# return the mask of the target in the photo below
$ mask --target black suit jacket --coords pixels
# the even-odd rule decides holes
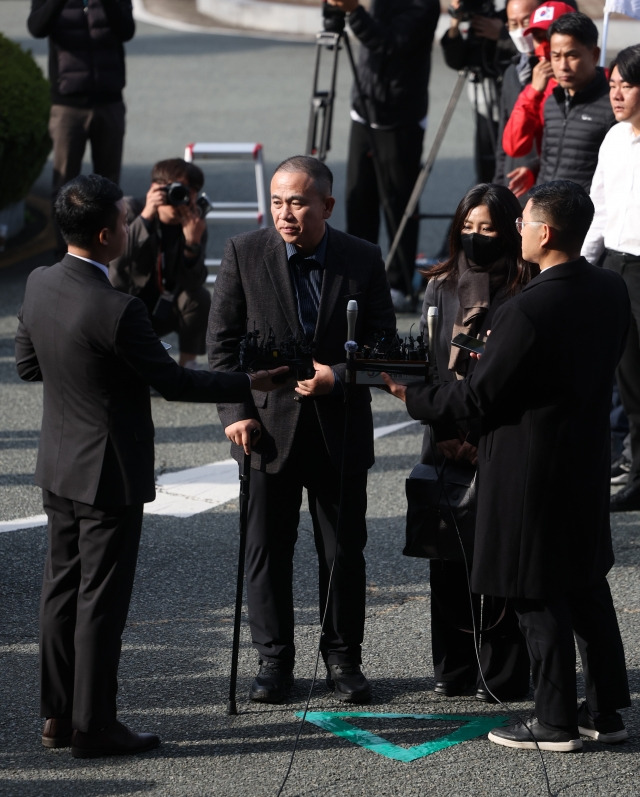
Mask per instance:
[[[610,447],[609,416],[614,370],[624,347],[630,317],[629,300],[625,284],[618,275],[595,267],[582,258],[546,269],[496,312],[485,352],[469,378],[437,387],[409,386],[406,406],[413,417],[431,421],[481,417],[482,431],[478,454],[479,470],[477,520],[472,579],[474,592],[500,596],[545,599],[594,583],[607,574],[613,562],[609,515]]]
[[[67,254],[59,264],[34,270],[28,279],[16,337],[16,359],[19,376],[26,381],[44,381],[42,428],[36,472],[36,484],[62,497],[97,506],[121,506],[155,499],[153,427],[149,393],[150,384],[169,400],[203,401],[238,400],[250,394],[249,378],[243,374],[228,375],[183,369],[167,354],[151,326],[146,308],[140,300],[115,290],[101,270],[85,260]]]
[[[208,333],[209,362],[212,368],[228,371],[238,369],[238,345],[247,332],[256,329],[267,335],[271,329],[278,344],[289,335],[302,335],[284,241],[275,228],[267,228],[238,236],[227,241],[213,296]],[[373,343],[377,331],[395,330],[396,324],[389,288],[379,247],[329,227],[322,290],[314,339],[316,361],[334,366],[338,379],[344,382],[347,332],[346,310],[348,301],[354,299],[359,303],[355,338],[360,345]],[[294,399],[294,382],[290,379],[286,385],[270,394],[256,393],[244,403],[218,404],[218,411],[224,427],[239,420],[258,418],[264,431],[252,457],[252,466],[274,474],[280,470],[290,453],[301,407]],[[345,394],[339,386],[332,394],[316,398],[314,402],[328,451],[336,467],[340,467],[344,451],[347,469],[353,472],[365,470],[374,464],[370,389],[361,386],[354,389],[346,447],[344,438]],[[234,445],[231,452],[238,461],[242,455],[242,449]]]

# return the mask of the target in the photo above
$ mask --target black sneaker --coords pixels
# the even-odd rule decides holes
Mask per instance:
[[[326,683],[330,690],[335,691],[335,695],[339,700],[349,703],[368,703],[371,697],[371,687],[358,664],[335,664],[328,665]]]
[[[591,715],[586,702],[583,702],[578,711],[578,727],[580,734],[605,744],[614,744],[622,742],[628,739],[629,735],[624,725],[622,718],[619,713],[614,711],[605,713],[597,712],[595,717]]]
[[[291,662],[269,661],[261,661],[259,671],[250,688],[250,699],[254,701],[273,704],[283,702],[288,695],[293,685],[293,666]]]
[[[582,742],[580,738],[566,731],[554,730],[546,727],[539,723],[538,719],[534,717],[525,723],[519,722],[511,726],[494,728],[488,735],[489,740],[497,744],[508,747],[522,749],[538,749],[546,751],[569,752],[582,750]]]

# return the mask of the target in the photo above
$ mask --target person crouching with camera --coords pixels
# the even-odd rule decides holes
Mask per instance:
[[[179,339],[179,364],[187,367],[195,365],[196,357],[205,353],[205,340],[211,297],[205,285],[207,273],[204,263],[207,235],[205,218],[209,205],[206,195],[198,196],[204,184],[204,175],[198,167],[178,157],[157,162],[151,171],[151,185],[144,200],[125,196],[129,226],[129,238],[126,253],[109,264],[109,279],[116,289],[139,297],[147,306],[154,330],[160,336],[177,331]]]

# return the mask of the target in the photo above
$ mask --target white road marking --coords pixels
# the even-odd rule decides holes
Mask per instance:
[[[150,514],[186,518],[223,504],[238,497],[239,493],[239,478],[238,465],[232,458],[222,461],[180,471],[164,474],[158,477],[156,485],[156,500],[145,505],[145,513]],[[47,522],[46,514],[9,521],[0,521],[0,533],[45,526]],[[413,419],[403,422],[376,428],[374,432],[374,440],[416,423]]]

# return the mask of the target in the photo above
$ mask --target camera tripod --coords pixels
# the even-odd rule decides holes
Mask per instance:
[[[343,13],[330,12],[323,6],[324,29],[316,34],[316,54],[306,148],[306,153],[315,156],[324,163],[331,146],[331,134],[336,82],[340,49],[344,47],[347,53],[356,92],[359,98],[365,127],[367,131],[380,202],[390,238],[400,240],[399,229],[385,190],[385,185],[372,127],[368,100],[364,97],[349,38],[344,34],[345,18]],[[414,300],[412,283],[414,264],[407,263],[404,252],[399,248],[397,255],[405,280]],[[331,53],[330,72],[327,88],[319,88],[322,69],[322,53]],[[388,270],[391,257],[385,265]]]
[[[441,144],[445,136],[461,94],[469,76],[476,72],[469,67],[459,73],[430,150],[417,179],[385,261],[385,266],[388,267],[397,250],[408,221],[412,218],[432,170]],[[453,213],[446,214],[419,214],[418,219],[452,219]],[[490,106],[485,94],[485,106]],[[484,83],[481,76],[480,80],[484,90]],[[477,98],[475,110],[477,116]]]

